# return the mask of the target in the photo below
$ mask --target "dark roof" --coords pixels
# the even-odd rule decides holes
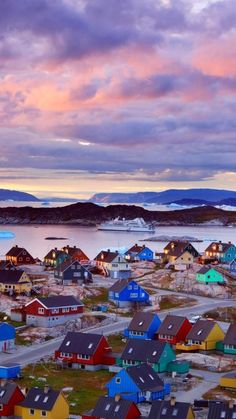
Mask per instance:
[[[24,272],[23,270],[1,270],[0,273],[0,283],[9,283],[14,284],[18,283],[21,277]]]
[[[207,266],[203,266],[198,272],[197,270],[197,274],[206,274],[209,270],[213,269],[211,267]]]
[[[131,360],[144,362],[157,363],[159,360],[167,344],[167,343],[156,340],[130,339],[127,343],[121,355],[121,359],[126,360]]]
[[[109,251],[102,251],[96,256],[94,260],[97,261],[99,261],[107,263],[111,263],[119,254],[118,252],[112,252],[108,250]]]
[[[136,366],[130,367],[126,369],[127,374],[128,374],[138,387],[141,391],[145,391],[152,390],[160,391],[164,388],[164,383],[153,369],[151,366],[146,363]]]
[[[134,403],[131,401],[123,399],[116,401],[115,398],[111,397],[101,396],[98,400],[92,412],[92,415],[96,417],[108,419],[116,418],[119,419],[126,419],[129,412]],[[138,412],[138,408],[136,406],[137,410]]]
[[[8,382],[3,382],[2,386],[1,384],[0,387],[0,404],[7,404],[10,400],[16,389],[18,387],[17,384]]]
[[[235,345],[236,347],[236,323],[232,324],[231,323],[226,333],[223,343],[226,345]]]
[[[171,401],[164,400],[162,401],[156,400],[152,402],[152,404],[151,409],[149,414],[148,419],[169,419],[173,418],[178,419],[187,419],[188,417],[188,413],[191,406],[191,404],[190,403],[180,402],[173,402],[173,406],[171,402]]]
[[[131,248],[127,250],[125,254],[126,254],[126,255],[131,253],[134,254],[139,254],[145,247],[145,245],[140,246],[136,244],[135,245],[131,247]]]
[[[60,394],[60,391],[53,390],[49,387],[47,392],[43,389],[37,387],[33,387],[28,392],[24,401],[20,403],[20,406],[36,409],[42,410],[51,411]]]
[[[158,330],[158,334],[163,334],[172,336],[176,336],[183,324],[186,319],[186,317],[174,315],[167,315],[163,321],[162,322]]]
[[[64,254],[66,253],[56,248],[52,249],[51,249],[44,258],[45,259],[50,259],[55,260],[59,255],[60,254]],[[54,255],[55,253],[55,257]]]
[[[198,254],[197,250],[192,245],[189,241],[183,241],[175,240],[170,242],[165,246],[164,250],[166,251],[167,249],[169,257],[170,256],[173,256],[177,258],[178,257],[186,251],[189,251],[191,254],[191,249],[192,251],[193,249],[194,253]],[[190,247],[190,249],[187,248]]]
[[[75,246],[72,247],[68,245],[66,246],[64,246],[61,250],[66,253],[73,258],[81,260],[89,260],[89,259],[85,253],[79,248],[78,248]]]
[[[228,243],[216,242],[212,242],[205,250],[205,252],[209,251],[213,252],[217,252],[217,253],[221,252],[225,253],[231,246],[235,246],[230,242]]]
[[[119,292],[123,291],[123,289],[125,289],[129,283],[130,282],[134,280],[128,279],[120,279],[116,281],[109,289],[109,291],[116,292],[120,293]]]
[[[139,331],[143,332],[148,331],[156,315],[156,314],[148,312],[143,312],[142,311],[135,313],[135,314],[128,327],[128,330],[135,331]]]
[[[25,248],[19,247],[16,245],[17,246],[13,246],[6,254],[6,256],[10,256],[15,257],[19,256],[23,251],[26,252],[27,256],[30,256],[33,260],[33,258]]]
[[[69,296],[61,296],[41,297],[37,297],[37,298],[42,304],[48,308],[66,307],[70,306],[74,306],[83,305],[80,300],[77,299],[73,296],[71,295],[67,295]]]
[[[199,319],[192,327],[192,328],[189,332],[186,337],[186,339],[190,340],[194,340],[203,341],[206,339],[213,328],[215,325],[217,323],[211,320],[207,320]]]
[[[225,412],[225,419],[233,419],[233,413],[235,416],[236,410],[236,404],[234,404],[231,408],[227,402],[217,401],[210,401],[209,404],[209,410],[208,414],[207,419],[222,419],[222,412]]]
[[[101,341],[103,337],[103,335],[92,333],[70,332],[68,332],[61,345],[58,350],[58,351],[62,352],[78,354],[88,355],[90,356],[94,354]]]
[[[75,264],[81,266],[82,266],[79,261],[75,260],[68,259],[70,260],[67,260],[63,262],[58,265],[57,270],[60,270],[62,272],[66,271],[70,266]]]
[[[14,264],[11,262],[13,261],[7,260],[8,261],[2,260],[0,262],[0,270],[4,270],[10,268],[12,268],[14,271],[15,267]]]

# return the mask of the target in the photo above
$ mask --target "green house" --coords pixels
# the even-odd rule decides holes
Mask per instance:
[[[214,269],[210,267],[204,266],[197,272],[196,276],[196,280],[199,282],[207,284],[210,283],[223,283],[225,282],[223,277],[221,273]]]
[[[157,372],[167,372],[169,363],[176,359],[175,353],[169,343],[163,342],[156,340],[144,340],[130,339],[127,343],[121,356],[117,358],[116,362],[118,366],[125,368],[132,366],[139,365],[143,363],[147,363],[151,365],[153,369]]]
[[[225,354],[227,354],[236,355],[236,325],[235,323],[230,325],[227,331],[227,332],[223,341],[223,350]]]

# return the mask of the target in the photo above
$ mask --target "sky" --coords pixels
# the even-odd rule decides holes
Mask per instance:
[[[236,15],[235,0],[11,0],[0,0],[0,187],[25,191],[40,197],[53,196],[85,199],[98,192],[121,192],[158,191],[171,188],[205,187],[235,189],[236,177]]]

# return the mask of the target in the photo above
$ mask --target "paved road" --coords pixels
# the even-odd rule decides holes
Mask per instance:
[[[64,337],[63,335],[62,337],[54,339],[50,341],[27,347],[20,348],[10,354],[0,354],[0,362],[15,362],[24,366],[28,364],[33,363],[45,357],[52,355],[57,348],[58,348]],[[207,311],[218,306],[229,306],[233,304],[233,301],[223,300],[215,300],[201,296],[197,305],[190,307],[177,308],[171,311],[172,314],[181,315],[189,317],[196,314],[202,314]],[[117,317],[117,321],[105,326],[96,327],[82,330],[85,332],[89,331],[106,335],[117,333],[123,331],[125,327],[129,324],[131,318]],[[162,321],[166,314],[171,312],[168,310],[158,313]],[[220,323],[223,329],[227,330],[229,323]],[[148,309],[153,310],[153,306]]]

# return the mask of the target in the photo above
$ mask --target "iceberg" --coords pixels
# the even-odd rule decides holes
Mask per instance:
[[[0,239],[8,239],[15,238],[15,234],[13,232],[9,231],[0,231]]]

